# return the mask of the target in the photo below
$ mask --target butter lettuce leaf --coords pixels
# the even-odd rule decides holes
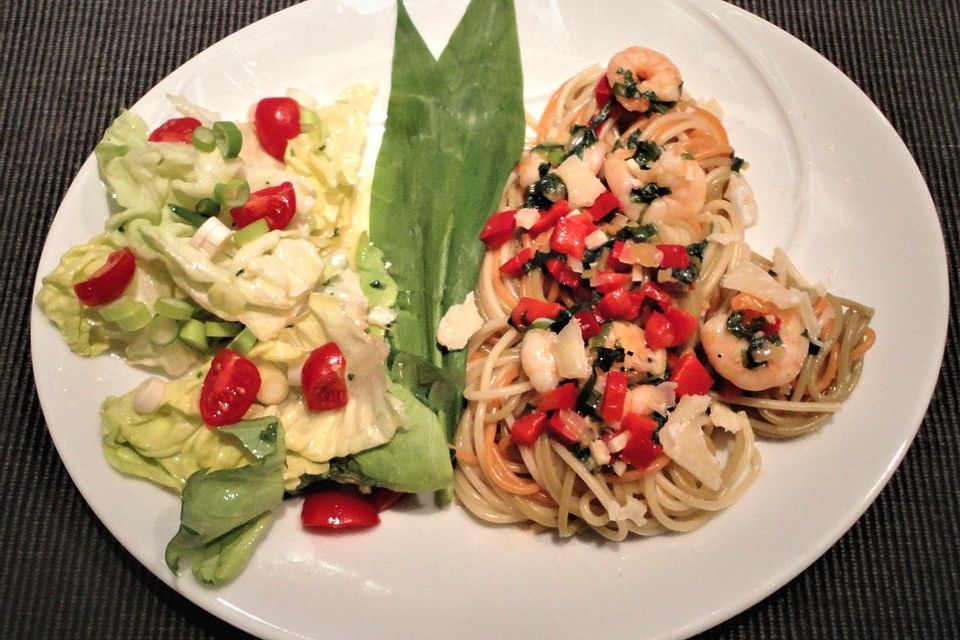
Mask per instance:
[[[165,383],[164,399],[152,413],[140,414],[133,408],[136,389],[120,397],[108,397],[103,403],[101,409],[102,444],[107,460],[122,473],[144,478],[178,492],[182,491],[189,477],[201,469],[231,469],[247,465],[254,459],[240,442],[222,429],[210,429],[204,425],[198,407],[200,389],[206,372],[205,368],[178,379]]]
[[[199,361],[200,354],[178,341],[165,346],[152,345],[147,339],[145,329],[131,332],[103,319],[98,308],[84,305],[78,301],[72,285],[87,278],[104,263],[109,255],[120,247],[109,234],[94,237],[90,242],[72,247],[61,259],[57,267],[43,279],[43,285],[37,296],[37,304],[43,312],[57,327],[71,351],[85,357],[94,356],[110,351],[120,354],[132,364],[160,370],[169,375],[180,375]],[[144,260],[138,260],[134,280],[124,294],[144,303],[151,309],[157,297],[174,295],[174,283],[165,270]]]
[[[246,565],[257,543],[262,538],[271,519],[270,512],[282,502],[284,491],[282,469],[285,452],[282,427],[276,418],[267,417],[221,428],[221,432],[234,439],[256,461],[242,468],[213,471],[200,470],[190,476],[182,493],[181,522],[179,530],[167,546],[165,560],[171,570],[178,574],[181,562],[192,564],[194,576],[203,583],[217,585],[233,579]]]

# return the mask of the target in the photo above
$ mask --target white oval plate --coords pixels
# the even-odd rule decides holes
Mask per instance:
[[[747,233],[752,246],[766,254],[780,244],[812,280],[876,307],[877,346],[870,352],[860,387],[836,418],[819,432],[791,443],[760,443],[765,465],[757,482],[740,502],[694,533],[613,544],[534,535],[518,527],[493,528],[476,523],[457,505],[437,513],[430,507],[388,512],[381,527],[361,535],[326,536],[306,534],[298,524],[298,501],[288,504],[241,578],[219,590],[201,588],[188,573],[176,579],[163,564],[163,548],[178,526],[179,500],[147,483],[123,478],[107,465],[100,451],[98,407],[105,395],[126,392],[144,376],[112,357],[84,360],[73,356],[36,307],[32,317],[33,360],[39,394],[52,437],[70,475],[99,518],[139,561],[187,598],[238,627],[268,638],[439,636],[479,639],[507,629],[510,636],[566,636],[579,624],[598,634],[622,632],[625,616],[648,637],[680,637],[707,628],[752,605],[794,577],[830,547],[866,509],[895,470],[921,423],[937,377],[946,333],[947,281],[943,241],[931,197],[911,156],[882,115],[844,75],[800,41],[756,17],[715,0],[693,3],[656,1],[564,2],[518,4],[527,98],[535,113],[562,79],[624,47],[641,43],[668,53],[680,67],[692,95],[718,98],[736,151],[751,162],[750,177],[761,207],[761,222]],[[242,118],[254,100],[296,86],[328,100],[350,81],[374,82],[382,88],[371,119],[371,163],[381,134],[388,91],[395,9],[390,1],[324,2],[317,0],[285,10],[226,38],[173,72],[133,108],[154,125],[172,114],[164,94],[180,93],[229,117]],[[48,273],[68,247],[99,233],[106,212],[105,197],[92,156],[83,166],[59,208],[39,265],[40,275]],[[434,51],[438,53],[465,7],[465,1],[411,0],[410,11]],[[923,315],[902,312],[922,305]]]

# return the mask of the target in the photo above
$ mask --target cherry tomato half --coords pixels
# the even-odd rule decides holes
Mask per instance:
[[[348,403],[348,393],[346,383],[346,360],[336,342],[329,342],[314,350],[304,363],[301,373],[301,382],[304,399],[309,411],[322,411],[343,408]]]
[[[244,205],[231,209],[230,213],[237,227],[242,228],[262,218],[266,220],[270,229],[274,230],[286,228],[296,212],[296,196],[294,188],[291,182],[284,182],[279,185],[267,187],[251,194],[248,200]]]
[[[128,247],[112,252],[108,257],[104,265],[99,268],[87,279],[73,285],[75,293],[80,301],[87,306],[100,306],[116,300],[130,284],[134,276],[136,267],[135,256]]]
[[[285,152],[288,141],[301,133],[299,104],[294,99],[287,97],[273,97],[260,100],[256,107],[254,117],[254,125],[259,142],[265,151],[280,162],[284,161]]]
[[[252,405],[261,386],[261,379],[258,369],[251,361],[231,350],[223,349],[214,358],[202,385],[199,403],[200,412],[205,423],[211,426],[224,426],[240,421]]]
[[[380,523],[377,506],[371,501],[353,492],[339,489],[331,489],[308,494],[304,501],[301,513],[301,521],[304,527],[324,529],[359,529],[372,527]]]
[[[163,123],[158,127],[149,135],[148,140],[152,142],[166,142],[175,143],[192,144],[192,137],[194,130],[201,126],[201,122],[195,118],[188,117],[170,119]]]

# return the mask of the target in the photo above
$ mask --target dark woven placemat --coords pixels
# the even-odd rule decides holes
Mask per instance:
[[[0,638],[236,638],[244,635],[199,609],[155,579],[120,546],[92,514],[68,478],[49,439],[35,393],[29,355],[27,322],[35,265],[60,198],[118,106],[130,104],[182,62],[237,29],[292,3],[288,0],[140,0],[6,0],[0,3],[0,331],[0,398],[3,419],[0,436]],[[705,635],[718,638],[954,638],[960,636],[960,443],[956,423],[959,405],[957,315],[954,309],[940,383],[921,431],[898,473],[864,517],[821,560],[773,596]],[[927,180],[939,210],[948,246],[951,288],[956,296],[957,246],[960,235],[960,81],[960,4],[955,0],[904,1],[824,0],[739,0],[735,3],[792,32],[835,63],[872,97],[907,142]],[[626,611],[624,634],[640,634]]]

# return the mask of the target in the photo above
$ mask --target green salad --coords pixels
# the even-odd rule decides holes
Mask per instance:
[[[173,572],[186,564],[203,584],[222,584],[240,573],[270,526],[274,510],[285,498],[306,493],[301,519],[308,529],[364,528],[379,521],[377,512],[403,494],[434,492],[442,505],[452,497],[453,472],[449,441],[462,408],[464,355],[440,350],[434,336],[441,315],[473,289],[483,245],[475,240],[522,145],[524,128],[519,53],[512,2],[472,2],[439,61],[431,56],[401,2],[399,6],[387,126],[370,195],[361,174],[368,113],[376,90],[362,83],[348,87],[331,104],[321,105],[300,90],[256,101],[248,121],[226,119],[177,95],[169,98],[180,115],[151,127],[132,111],[121,112],[94,151],[110,203],[102,234],[70,249],[44,281],[36,301],[76,355],[90,357],[111,353],[154,375],[121,397],[107,397],[100,407],[105,459],[121,473],[149,480],[182,496],[181,521],[165,552]]]

